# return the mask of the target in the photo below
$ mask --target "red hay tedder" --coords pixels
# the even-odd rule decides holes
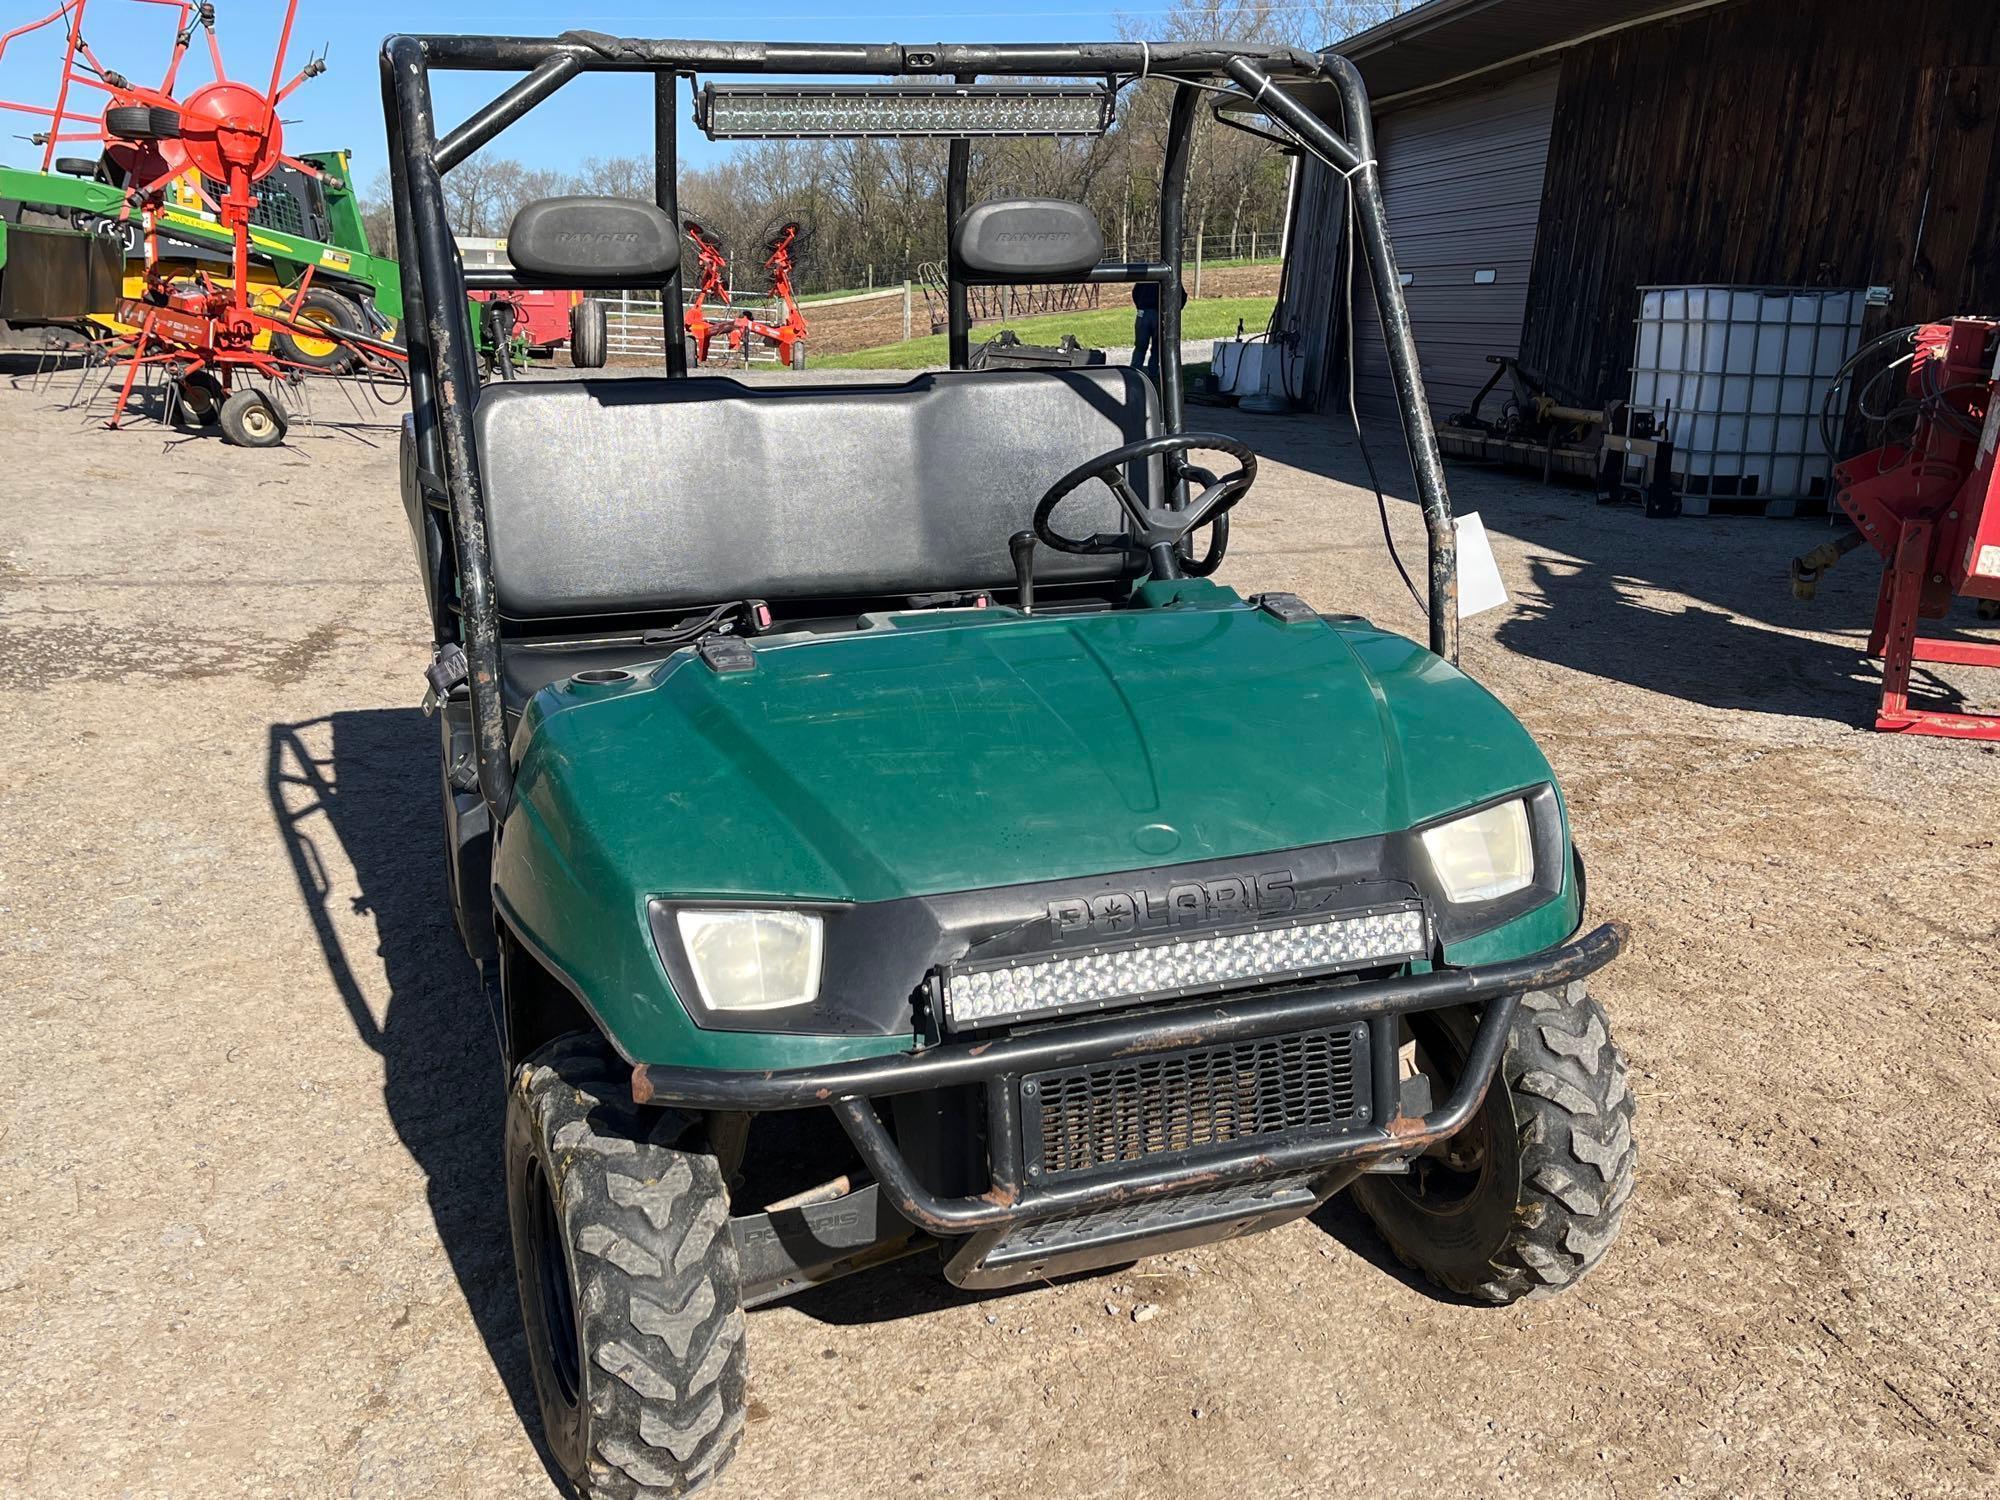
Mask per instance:
[[[712,297],[725,305],[731,304],[731,296],[726,280],[727,258],[719,243],[695,221],[687,220],[683,227],[687,238],[695,249],[697,258],[697,287],[694,301],[683,316],[687,333],[694,341],[695,363],[707,365],[715,326],[706,319],[707,300]]]
[[[160,85],[140,86],[103,64],[82,34],[87,0],[68,0],[48,16],[0,36],[0,49],[19,36],[60,22],[66,43],[53,110],[1,100],[0,107],[46,115],[51,127],[33,138],[45,148],[45,171],[63,142],[91,141],[112,153],[126,172],[126,214],[139,216],[147,270],[143,295],[120,300],[117,317],[137,331],[111,341],[110,354],[126,368],[108,426],[118,427],[142,368],[163,367],[171,373],[182,407],[201,422],[219,422],[227,438],[247,446],[269,446],[283,440],[286,419],[265,391],[241,382],[246,375],[278,380],[324,372],[326,361],[310,365],[273,350],[334,344],[346,369],[400,379],[404,353],[393,344],[303,317],[311,271],[276,305],[256,300],[249,272],[251,216],[257,205],[253,185],[282,165],[315,177],[318,169],[285,153],[278,106],[305,81],[325,71],[323,59],[312,58],[288,81],[282,81],[298,0],[288,0],[268,84],[264,89],[228,78],[210,2],[139,0],[175,11],[175,42]],[[230,282],[221,285],[205,272],[174,279],[161,271],[155,224],[169,184],[191,175],[203,200],[233,239]],[[203,31],[216,78],[181,97],[175,91],[180,68],[197,31]],[[97,90],[109,99],[100,117],[73,108],[81,89]],[[209,197],[210,184],[221,184],[220,200]]]
[[[771,294],[785,314],[779,323],[758,319],[746,310],[738,309],[725,325],[709,319],[709,299],[726,306],[734,305],[726,276],[728,259],[720,243],[698,223],[688,219],[682,227],[696,254],[696,295],[684,318],[687,334],[693,339],[695,363],[709,364],[713,336],[726,326],[726,344],[731,353],[747,364],[753,340],[763,339],[775,346],[781,366],[802,369],[808,326],[794,299],[793,278],[800,227],[795,221],[783,224],[766,244],[765,271]]]
[[[795,249],[801,228],[795,221],[782,226],[766,246],[767,255],[764,266],[773,296],[777,298],[785,313],[783,321],[776,324],[751,318],[747,313],[739,313],[729,339],[731,348],[748,354],[748,340],[754,337],[764,338],[776,345],[781,365],[790,368],[802,368],[807,325],[794,300],[792,282]]]

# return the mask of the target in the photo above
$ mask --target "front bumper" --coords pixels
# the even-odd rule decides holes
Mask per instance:
[[[833,1110],[889,1202],[908,1222],[937,1237],[953,1237],[1267,1179],[1356,1170],[1379,1158],[1411,1155],[1458,1131],[1480,1106],[1502,1054],[1521,994],[1563,985],[1597,971],[1621,951],[1627,934],[1619,924],[1606,924],[1569,943],[1518,960],[1109,1018],[984,1042],[958,1043],[820,1068],[779,1071],[723,1071],[648,1064],[633,1067],[633,1097],[642,1104],[752,1113],[825,1105]],[[1365,1126],[1285,1131],[1194,1154],[1170,1155],[1060,1184],[1032,1184],[1022,1157],[1020,1080],[1030,1073],[1280,1036],[1356,1021],[1369,1022],[1372,1113]],[[989,1189],[974,1197],[940,1197],[919,1180],[876,1112],[878,1099],[967,1084],[985,1088]],[[1486,1006],[1463,1074],[1448,1100],[1417,1118],[1399,1110],[1397,1016],[1464,1004]]]

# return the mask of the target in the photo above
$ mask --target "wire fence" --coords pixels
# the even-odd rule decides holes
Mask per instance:
[[[1190,235],[1182,244],[1183,275],[1192,293],[1208,271],[1245,265],[1276,262],[1283,250],[1283,235],[1275,229],[1258,228],[1229,233]],[[907,262],[862,263],[848,270],[835,267],[816,277],[809,257],[801,285],[804,292],[815,295],[836,291],[861,291],[895,287],[906,281],[922,283],[925,267],[935,256]],[[1115,261],[1148,261],[1159,254],[1157,229],[1134,222],[1106,227],[1106,258]]]

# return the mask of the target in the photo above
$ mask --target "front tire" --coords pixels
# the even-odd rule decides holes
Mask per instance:
[[[1400,1260],[1451,1292],[1500,1304],[1561,1293],[1596,1266],[1615,1237],[1632,1187],[1636,1152],[1631,1129],[1635,1106],[1627,1084],[1626,1063],[1600,1007],[1577,981],[1560,990],[1524,994],[1497,1074],[1481,1108],[1464,1130],[1413,1162],[1408,1176],[1368,1174],[1355,1184],[1356,1198]],[[1431,1078],[1434,1098],[1442,1099],[1454,1083],[1471,1046],[1477,1021],[1464,1010],[1411,1016],[1420,1066]]]
[[[517,1069],[506,1112],[506,1167],[514,1252],[531,1368],[549,1448],[559,1467],[587,1500],[685,1496],[705,1486],[733,1458],[745,1421],[747,1365],[739,1276],[725,1184],[714,1156],[673,1145],[687,1122],[667,1111],[641,1111],[629,1102],[629,1073],[599,1038],[576,1033],[550,1043]]]

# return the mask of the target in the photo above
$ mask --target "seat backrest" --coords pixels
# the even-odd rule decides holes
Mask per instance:
[[[1160,431],[1156,397],[1147,378],[1128,368],[1107,366],[1066,370],[942,372],[894,386],[747,386],[726,378],[610,378],[488,386],[479,393],[475,429],[495,587],[503,615],[517,621],[677,612],[736,599],[887,598],[915,593],[999,588],[1013,580],[1007,539],[1030,524],[1034,505],[1052,482],[1088,458]],[[1104,485],[1089,484],[1064,506],[1059,525],[1070,534],[1122,531],[1122,513]],[[1115,579],[1127,565],[1117,557],[1075,557],[1041,550],[1037,580]],[[1149,501],[1163,483],[1157,459],[1133,483]]]

